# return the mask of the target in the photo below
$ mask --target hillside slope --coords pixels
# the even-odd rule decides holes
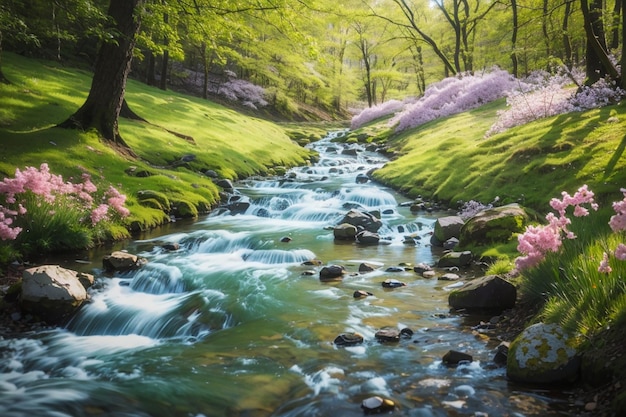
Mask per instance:
[[[238,179],[254,175],[271,173],[273,168],[306,164],[315,155],[290,139],[284,128],[274,123],[245,115],[212,102],[150,87],[134,81],[128,82],[126,98],[132,110],[149,122],[120,119],[120,133],[137,155],[138,159],[126,159],[99,140],[95,133],[55,128],[82,104],[90,88],[91,72],[61,67],[58,63],[30,59],[6,53],[2,69],[12,85],[0,84],[0,147],[0,176],[12,176],[16,170],[46,162],[53,174],[60,174],[65,178],[79,178],[84,171],[97,180],[113,184],[128,196],[127,204],[132,213],[133,221],[142,228],[154,226],[168,220],[167,213],[138,203],[137,196],[141,191],[149,190],[164,194],[172,204],[189,204],[204,212],[219,201],[219,190],[206,173],[215,172],[219,178]]]
[[[476,200],[487,204],[497,198],[502,203],[517,202],[544,212],[549,209],[548,202],[551,197],[559,197],[562,191],[573,192],[585,183],[597,194],[601,203],[620,196],[619,188],[626,187],[626,103],[579,113],[570,113],[536,121],[488,138],[483,137],[497,117],[497,111],[505,108],[504,101],[498,101],[471,111],[436,120],[397,135],[381,122],[376,126],[368,126],[362,131],[378,130],[377,138],[398,157],[373,174],[377,180],[400,190],[413,197],[420,195],[454,205],[458,201]]]

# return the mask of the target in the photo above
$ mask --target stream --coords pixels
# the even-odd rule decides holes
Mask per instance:
[[[358,146],[332,142],[338,131],[311,145],[321,156],[314,166],[293,168],[284,179],[247,180],[236,184],[237,195],[251,205],[239,215],[220,211],[192,222],[178,222],[138,240],[123,243],[121,248],[149,260],[141,270],[106,277],[102,269],[103,248],[90,253],[89,262],[62,266],[95,274],[97,283],[90,291],[92,300],[63,328],[37,331],[12,338],[0,336],[0,417],[121,416],[242,416],[250,417],[329,416],[363,416],[362,400],[377,395],[395,402],[394,416],[434,417],[445,416],[562,416],[567,393],[535,390],[508,383],[504,368],[492,364],[497,342],[473,333],[471,328],[484,318],[451,315],[447,303],[450,282],[423,278],[411,270],[387,273],[387,268],[404,264],[435,263],[442,250],[428,244],[437,213],[411,213],[405,198],[375,182],[358,183],[356,177],[387,162],[383,157]],[[384,245],[368,246],[334,241],[332,227],[352,208],[382,211]],[[313,258],[327,265],[343,265],[349,273],[339,282],[320,282],[318,266],[302,265]],[[394,343],[378,343],[374,333],[384,327],[413,330],[413,334]],[[444,366],[442,356],[451,349],[469,353],[475,360],[452,367]],[[333,343],[338,335],[355,332],[365,337],[362,344],[342,348]],[[408,285],[390,289],[381,286],[390,277]],[[363,261],[380,267],[372,272],[357,273]],[[413,246],[403,242],[407,233],[422,238]],[[371,291],[371,297],[354,298],[355,290]],[[166,251],[163,244],[178,244],[179,250]]]

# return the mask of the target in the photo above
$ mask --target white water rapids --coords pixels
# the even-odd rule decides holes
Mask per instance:
[[[108,277],[101,271],[101,253],[93,252],[90,265],[72,265],[97,275],[97,284],[91,291],[92,300],[64,328],[0,338],[0,417],[125,416],[281,416],[362,416],[361,401],[376,394],[392,400],[397,404],[393,415],[419,417],[460,416],[560,416],[558,395],[509,385],[504,370],[493,365],[494,343],[474,335],[469,328],[479,320],[448,314],[446,282],[421,278],[412,271],[390,273],[385,268],[403,263],[434,263],[439,253],[428,244],[436,214],[411,214],[400,195],[375,183],[358,184],[355,177],[387,162],[382,158],[357,146],[332,142],[338,132],[312,145],[322,155],[318,165],[290,170],[287,180],[247,180],[237,185],[237,192],[252,205],[242,214],[219,213],[157,233],[143,240],[124,243],[123,249],[149,259],[141,270]],[[381,211],[384,225],[380,232],[386,244],[366,246],[334,241],[332,228],[351,207]],[[341,282],[325,283],[304,272],[320,268],[301,264],[312,258],[346,267],[349,273]],[[374,334],[382,327],[410,328],[415,334],[396,343],[377,343]],[[444,367],[440,358],[451,349],[471,353],[475,361],[455,367]],[[345,348],[333,345],[336,335],[356,331],[365,337],[364,344]],[[403,288],[385,289],[380,284],[389,277],[408,283]],[[362,261],[382,266],[367,275],[356,273]],[[403,236],[414,233],[423,238],[417,245],[405,245]],[[355,299],[352,292],[360,289],[374,293],[370,298]],[[179,243],[178,251],[164,251],[163,243]],[[357,149],[356,156],[342,152],[347,148]]]

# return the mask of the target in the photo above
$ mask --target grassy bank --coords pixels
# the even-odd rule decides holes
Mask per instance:
[[[503,99],[471,111],[436,120],[398,135],[380,124],[376,129],[379,140],[400,156],[375,173],[376,179],[403,191],[411,196],[419,195],[453,205],[457,201],[476,200],[487,204],[497,198],[503,203],[518,202],[528,207],[545,212],[550,198],[560,196],[561,191],[573,192],[585,183],[593,189],[601,203],[620,196],[619,188],[626,186],[626,159],[623,154],[626,143],[626,103],[580,113],[571,113],[536,121],[488,138],[483,136],[497,118],[497,111],[506,108]],[[375,128],[369,125],[365,130]]]
[[[618,259],[615,248],[626,241],[626,231],[613,232],[607,223],[614,213],[611,204],[624,198],[619,189],[626,188],[626,107],[625,103],[584,112],[566,114],[536,121],[488,138],[484,135],[497,118],[497,112],[506,108],[503,99],[471,111],[432,121],[417,128],[397,134],[382,119],[351,133],[347,140],[379,143],[396,157],[373,175],[376,179],[412,196],[443,202],[453,208],[457,207],[457,202],[475,200],[485,204],[496,201],[498,205],[516,202],[534,211],[539,221],[552,210],[548,202],[553,198],[560,199],[563,191],[572,194],[585,183],[593,191],[600,208],[584,218],[574,218],[570,212],[575,239],[564,239],[560,250],[548,253],[545,260],[535,267],[523,271],[513,279],[519,289],[519,310],[513,316],[527,319],[526,325],[541,321],[557,323],[579,338],[579,350],[583,356],[583,381],[596,388],[579,395],[606,415],[623,415],[626,410],[626,392],[622,383],[626,377],[626,360],[623,355],[624,335],[626,328],[626,262]],[[514,235],[509,242],[488,247],[471,248],[477,256],[501,258],[492,269],[502,273],[510,273],[517,253],[517,239]],[[612,268],[610,272],[600,271],[598,266],[606,255]]]
[[[3,70],[12,85],[0,84],[0,143],[2,147],[0,158],[0,176],[12,176],[17,168],[22,169],[27,166],[39,167],[42,162],[47,162],[52,172],[67,178],[79,178],[82,172],[88,172],[96,183],[112,184],[128,197],[127,206],[131,212],[128,222],[142,229],[153,227],[169,219],[168,213],[153,204],[140,204],[139,195],[148,189],[173,206],[189,207],[190,214],[213,207],[219,202],[219,190],[205,173],[210,169],[220,177],[234,180],[259,174],[271,174],[275,168],[306,164],[313,155],[290,138],[289,133],[305,141],[311,136],[323,134],[323,129],[284,128],[274,123],[247,116],[212,102],[150,87],[132,80],[128,82],[126,98],[132,110],[148,121],[144,122],[120,118],[120,130],[124,139],[137,155],[137,159],[124,158],[104,144],[94,133],[55,128],[82,104],[90,88],[91,73],[64,67],[53,62],[28,59],[10,53],[3,56]]]

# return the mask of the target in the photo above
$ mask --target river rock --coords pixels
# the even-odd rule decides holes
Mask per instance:
[[[463,246],[474,245],[479,246],[497,242],[508,242],[514,234],[523,232],[528,221],[529,216],[523,208],[517,204],[513,203],[504,206],[491,208],[481,211],[468,220],[461,228],[459,238]]]
[[[353,346],[364,343],[364,337],[358,333],[345,333],[340,335],[335,338],[333,343],[338,346]]]
[[[360,229],[366,230],[374,233],[378,231],[382,226],[382,221],[377,217],[375,215],[354,209],[349,211],[339,223],[340,224],[347,223],[352,225]]]
[[[387,279],[382,282],[382,286],[385,288],[396,288],[406,286],[407,284],[403,282],[396,279]]]
[[[374,396],[366,399],[362,401],[361,407],[365,414],[374,414],[389,413],[393,411],[395,407],[395,404],[392,400],[383,398],[378,396]]]
[[[516,287],[506,280],[496,275],[489,275],[468,282],[460,288],[453,291],[449,294],[448,301],[451,307],[458,310],[461,309],[483,311],[500,311],[511,308],[515,305],[517,294]]]
[[[333,232],[335,240],[345,240],[354,241],[356,237],[358,230],[356,226],[346,223],[342,223],[334,227]]]
[[[366,273],[371,272],[379,268],[381,266],[366,262],[364,262],[360,264],[358,269],[359,273]]]
[[[470,265],[473,259],[473,255],[471,251],[452,251],[446,253],[442,255],[438,261],[438,267],[442,268],[455,267],[462,267]]]
[[[119,271],[121,272],[130,270],[137,269],[144,265],[147,261],[146,259],[142,258],[124,251],[116,251],[108,255],[103,258],[103,269],[107,272],[112,272]]]
[[[437,246],[440,246],[450,238],[459,238],[461,229],[465,222],[460,216],[445,216],[437,219],[434,226],[434,231],[433,235],[434,239],[430,239],[433,244],[437,243]]]
[[[375,337],[377,341],[382,342],[398,342],[400,339],[400,331],[396,328],[384,328],[379,330],[375,333]]]
[[[453,238],[450,238],[443,243],[443,248],[446,250],[452,250],[458,246],[459,244],[459,239],[455,237],[451,237]]]
[[[419,263],[413,267],[414,272],[420,274],[421,274],[426,271],[431,271],[432,269],[433,268],[429,265],[424,263]]]
[[[366,290],[355,290],[353,294],[353,298],[364,298],[369,296],[373,296],[373,293],[365,291]]]
[[[380,236],[376,233],[371,232],[366,230],[363,231],[356,234],[356,240],[359,244],[366,245],[376,245],[378,244],[380,240]]]
[[[507,378],[521,383],[540,384],[572,383],[577,379],[580,366],[580,357],[574,347],[575,339],[567,334],[558,324],[537,323],[525,329],[510,345],[507,358]]]
[[[450,272],[448,272],[438,277],[438,281],[457,281],[461,279],[461,277],[457,274]]]
[[[232,192],[234,191],[234,187],[232,182],[228,179],[218,179],[213,182],[217,185],[217,186],[223,189],[228,192]]]
[[[22,309],[38,316],[50,323],[57,323],[72,315],[83,303],[88,298],[86,289],[81,280],[81,276],[89,275],[61,267],[57,265],[45,265],[27,269],[23,272],[20,301]],[[92,277],[82,277],[83,281],[94,283]]]
[[[319,276],[320,281],[334,281],[341,280],[346,272],[347,272],[343,266],[337,265],[331,265],[323,267],[320,271]]]
[[[454,350],[450,350],[443,356],[442,361],[445,365],[457,365],[462,362],[473,362],[473,357],[466,353]]]
[[[356,183],[359,184],[363,184],[368,182],[369,181],[369,177],[365,174],[363,173],[359,173],[356,178]]]

